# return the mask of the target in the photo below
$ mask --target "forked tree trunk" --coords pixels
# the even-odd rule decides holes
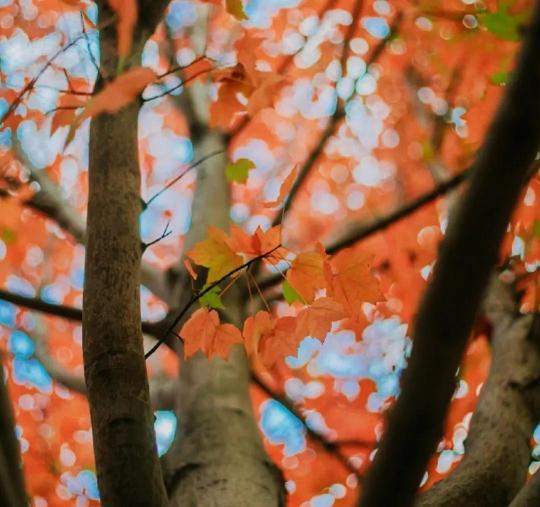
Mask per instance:
[[[219,359],[208,360],[199,353],[188,361],[182,361],[178,397],[179,437],[168,457],[169,478],[168,484],[172,506],[239,507],[276,507],[284,504],[284,490],[281,475],[264,451],[252,409],[249,391],[249,369],[243,348],[235,345],[227,362]],[[211,158],[197,169],[197,186],[194,198],[192,227],[186,241],[186,249],[207,236],[207,226],[212,225],[228,229],[230,202],[228,183],[225,177],[226,155]],[[199,156],[225,148],[223,136],[218,133],[207,133],[196,145]],[[231,290],[226,299],[226,317],[239,326],[243,310],[237,291]],[[187,284],[183,297],[190,296],[191,290]]]

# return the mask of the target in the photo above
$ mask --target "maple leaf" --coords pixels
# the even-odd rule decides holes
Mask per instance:
[[[209,124],[211,128],[216,128],[227,129],[231,127],[238,116],[245,111],[245,106],[238,101],[238,94],[248,96],[251,90],[250,85],[244,83],[232,81],[225,81],[219,86],[217,100],[211,103],[210,108],[210,120]]]
[[[333,322],[343,319],[346,315],[342,305],[338,302],[330,298],[324,297],[318,299],[299,313],[297,317],[297,323],[295,333],[298,340],[300,340],[307,336],[313,337],[323,341],[327,334],[330,330]]]
[[[314,301],[316,291],[326,286],[326,279],[324,275],[323,265],[325,260],[325,255],[321,252],[305,252],[299,254],[294,260],[290,268],[287,272],[287,280],[292,288],[302,297],[305,302],[310,303]]]
[[[280,262],[287,254],[286,248],[278,248],[281,241],[281,226],[275,226],[265,231],[259,226],[251,236],[240,227],[235,224],[231,226],[231,245],[236,251],[255,256],[262,256],[272,250],[272,255],[264,258],[264,261],[273,264]]]
[[[84,107],[88,101],[88,97],[80,95],[64,94],[60,97],[57,108],[53,113],[53,116],[51,124],[51,134],[54,134],[59,128],[70,125],[74,121],[76,109]]]
[[[277,199],[273,201],[268,201],[264,203],[264,207],[275,207],[281,204],[287,195],[290,191],[296,179],[298,171],[298,166],[295,165],[284,181],[280,188],[279,194]]]
[[[324,271],[327,282],[327,293],[345,306],[352,315],[358,314],[361,304],[365,302],[374,303],[383,299],[380,289],[378,280],[374,276],[371,271],[372,256],[360,253],[354,247],[342,250],[325,263]]]
[[[284,317],[276,319],[265,311],[258,311],[255,316],[251,316],[244,322],[243,335],[247,354],[261,361],[266,368],[270,368],[279,360],[287,356],[297,354],[298,341],[294,332],[296,325],[296,319],[292,317]]]
[[[247,111],[250,117],[254,117],[259,111],[267,107],[271,107],[280,89],[285,85],[287,80],[284,76],[271,72],[257,72],[257,79],[254,85],[254,91],[250,94],[247,106]]]
[[[227,359],[229,355],[231,346],[237,343],[242,343],[241,331],[231,324],[220,324],[219,314],[214,310],[209,310],[206,308],[201,308],[195,311],[181,329],[180,334],[184,343],[184,358],[188,359],[200,350],[209,358],[217,356]]]
[[[211,225],[208,230],[208,234],[209,238],[198,243],[186,254],[189,257],[197,264],[208,268],[207,284],[218,280],[243,264],[243,258],[236,253],[229,238],[225,232]]]
[[[241,158],[236,161],[227,165],[225,170],[226,174],[227,180],[231,182],[245,183],[247,181],[249,172],[251,169],[255,168],[255,164],[250,160],[245,158]]]
[[[66,145],[70,143],[74,136],[76,130],[81,123],[88,118],[94,117],[104,112],[113,113],[118,111],[132,102],[144,89],[149,84],[154,81],[157,77],[153,70],[147,67],[135,67],[122,74],[113,81],[107,84],[100,92],[85,103],[85,107],[82,113],[78,115],[72,123],[66,139]]]
[[[117,30],[118,53],[120,57],[126,57],[129,53],[131,49],[133,37],[133,33],[138,17],[138,4],[137,0],[108,0],[108,3],[112,10],[118,15]]]

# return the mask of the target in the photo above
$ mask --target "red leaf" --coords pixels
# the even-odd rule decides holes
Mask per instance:
[[[371,266],[372,256],[359,253],[357,249],[349,248],[338,252],[325,266],[325,274],[328,286],[327,293],[343,304],[351,315],[357,315],[360,311],[361,304],[365,302],[374,303],[383,299],[379,286],[379,282],[374,276],[371,271]]]
[[[182,327],[180,334],[184,342],[184,357],[187,359],[200,350],[209,358],[217,356],[227,359],[229,355],[231,346],[237,343],[242,343],[241,333],[236,327],[231,324],[220,324],[219,315],[215,310],[209,310],[206,308],[199,308]]]
[[[94,117],[104,112],[113,113],[128,105],[143,91],[146,86],[154,81],[157,77],[152,69],[145,67],[135,67],[122,74],[113,81],[109,83],[96,95],[86,102],[86,106],[83,112],[78,116],[72,124],[66,140],[66,146],[72,140],[76,130],[83,121],[88,118]]]
[[[297,324],[295,332],[297,339],[300,340],[307,336],[313,337],[323,341],[327,334],[330,330],[333,322],[343,319],[346,315],[341,304],[330,298],[325,297],[316,300],[312,304],[301,311],[298,315],[297,320]]]
[[[320,252],[308,252],[301,253],[296,257],[287,273],[287,279],[289,283],[306,302],[310,303],[314,300],[317,290],[324,288],[326,285],[326,281],[323,270],[323,264],[325,260],[325,255]]]
[[[261,227],[257,227],[256,231],[251,236],[240,227],[236,225],[231,225],[231,236],[232,246],[234,250],[244,253],[248,255],[259,256],[263,255],[275,249],[281,243],[281,226],[276,226],[264,231]],[[271,264],[275,264],[281,261],[286,256],[287,252],[284,248],[278,248],[268,257],[264,259]]]
[[[246,352],[249,356],[261,361],[266,368],[270,368],[278,361],[289,355],[295,355],[297,352],[298,342],[294,332],[296,323],[296,319],[292,317],[284,317],[279,319],[275,319],[267,311],[259,311],[256,315],[248,318],[244,323],[243,334],[245,341]]]

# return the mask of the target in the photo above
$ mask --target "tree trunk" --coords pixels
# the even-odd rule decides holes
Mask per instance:
[[[251,404],[249,392],[249,368],[243,347],[234,346],[227,362],[218,358],[209,360],[199,353],[188,361],[182,360],[178,398],[179,436],[167,458],[169,473],[168,487],[172,506],[179,507],[203,506],[208,507],[267,507],[283,505],[283,483],[280,473],[267,456],[261,443]],[[230,198],[225,172],[226,156],[222,155],[211,159],[197,168],[197,186],[194,198],[192,227],[186,239],[186,250],[207,236],[207,228],[210,224],[227,230],[229,220]],[[196,144],[199,156],[225,148],[223,137],[220,133],[208,133]],[[231,290],[226,298],[227,318],[238,325],[241,321],[242,305],[238,291]],[[191,288],[187,285],[183,293],[185,297],[190,295]]]
[[[0,505],[3,507],[22,507],[28,504],[18,441],[15,432],[15,422],[10,398],[4,378],[4,372],[2,361],[0,361]]]
[[[462,461],[449,477],[436,484],[417,501],[417,507],[459,507],[465,505],[473,507],[506,507],[525,482],[530,458],[530,436],[539,418],[540,394],[540,335],[531,334],[532,315],[519,315],[510,289],[496,279],[487,297],[486,312],[493,326],[492,341],[492,362],[489,377],[483,388],[478,404],[471,421],[470,430],[465,443],[465,455]]]
[[[412,504],[428,461],[442,433],[444,418],[455,387],[455,374],[461,359],[487,284],[498,260],[499,248],[514,209],[536,156],[540,141],[540,101],[538,92],[540,88],[540,2],[535,2],[535,8],[516,67],[509,85],[474,165],[469,187],[455,213],[451,217],[429,285],[420,305],[414,326],[412,355],[403,377],[401,393],[389,416],[388,426],[366,479],[360,504],[364,507],[378,507],[382,505],[407,506]]]
[[[85,375],[90,407],[98,483],[103,507],[163,507],[168,503],[157,454],[143,346],[140,313],[140,275],[141,247],[138,222],[141,209],[137,127],[139,106],[136,102],[113,115],[103,114],[92,121],[90,132],[89,193],[87,225],[87,240],[83,310],[83,351]],[[102,68],[108,76],[113,75],[117,66],[114,27],[101,31]],[[96,88],[100,89],[99,79]]]

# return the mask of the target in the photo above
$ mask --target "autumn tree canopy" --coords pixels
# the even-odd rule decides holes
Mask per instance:
[[[520,506],[538,503],[540,429],[540,231],[538,155],[540,144],[540,3],[526,0],[446,1],[369,0],[0,0],[0,350],[5,382],[0,383],[0,506],[304,506]]]

